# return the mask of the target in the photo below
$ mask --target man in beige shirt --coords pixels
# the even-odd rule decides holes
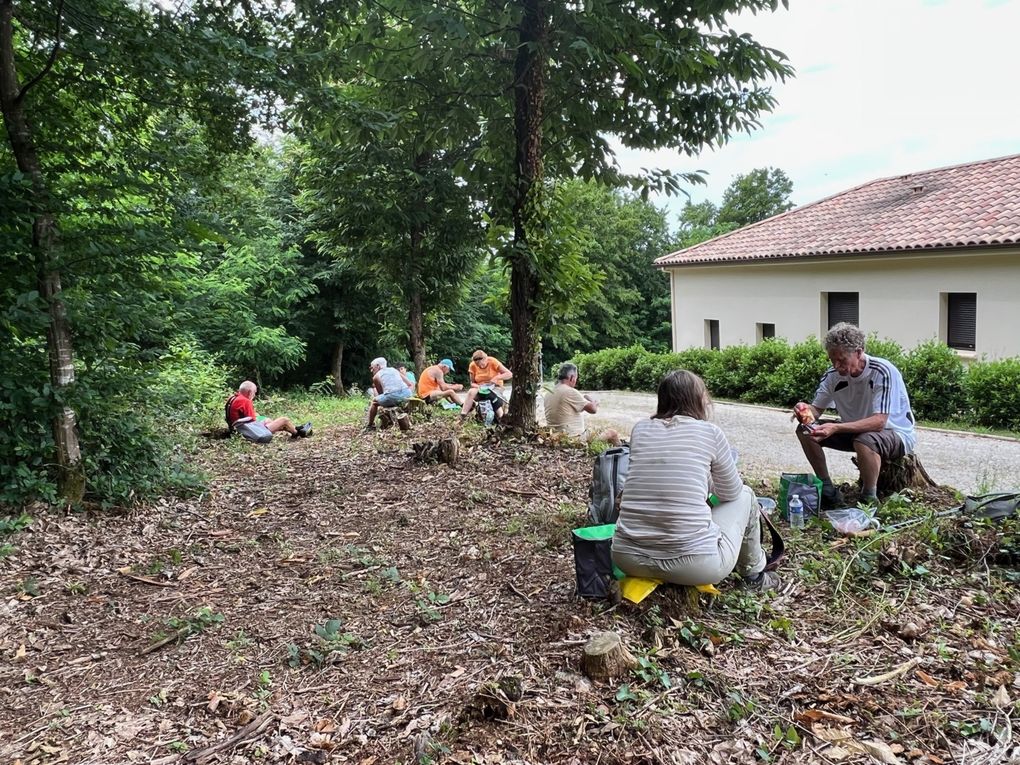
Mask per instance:
[[[616,445],[621,444],[619,435],[615,430],[609,429],[597,435],[586,429],[584,413],[596,414],[599,405],[597,400],[576,390],[578,371],[577,365],[568,362],[560,366],[554,391],[546,395],[544,399],[545,416],[548,425],[573,437],[588,441],[598,438]]]

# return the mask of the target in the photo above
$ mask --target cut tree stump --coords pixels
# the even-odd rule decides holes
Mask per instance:
[[[459,459],[460,444],[456,438],[452,437],[438,440],[412,443],[415,461],[426,464],[441,462],[453,467]]]
[[[596,680],[609,680],[624,674],[637,666],[637,661],[624,645],[619,634],[612,632],[601,632],[593,636],[584,646],[581,663],[582,671],[590,678]]]
[[[936,487],[937,485],[929,475],[916,455],[907,455],[897,460],[882,463],[877,482],[877,492],[879,496],[885,497],[902,491],[906,489],[920,489]]]

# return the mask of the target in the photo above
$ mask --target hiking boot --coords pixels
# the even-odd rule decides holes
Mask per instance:
[[[307,437],[311,435],[313,430],[312,424],[311,422],[307,422],[296,429],[299,437],[303,438]]]
[[[844,506],[844,498],[839,488],[834,485],[823,485],[821,493],[821,499],[822,509],[825,510],[840,508]]]
[[[862,495],[858,501],[858,506],[862,508],[872,508],[877,511],[881,507],[881,503],[877,496],[866,496]]]
[[[763,571],[755,577],[743,577],[743,588],[755,591],[777,590],[781,583],[780,577],[775,573],[771,571]]]

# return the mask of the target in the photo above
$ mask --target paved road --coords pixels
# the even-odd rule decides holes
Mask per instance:
[[[1020,440],[928,429],[919,430],[917,452],[928,472],[936,482],[952,486],[965,493],[1001,489],[1020,488]],[[739,452],[739,465],[747,477],[760,477],[810,469],[794,436],[790,412],[768,407],[715,403],[713,420],[724,430],[731,443]],[[648,394],[614,391],[591,392],[600,402],[600,413],[591,419],[596,427],[612,426],[629,433],[634,423],[655,411],[655,397]],[[848,455],[836,453],[830,457],[830,471],[836,480],[856,480],[857,472]]]

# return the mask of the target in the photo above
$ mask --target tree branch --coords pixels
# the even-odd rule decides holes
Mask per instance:
[[[15,103],[22,102],[27,92],[39,82],[52,68],[55,62],[61,46],[61,34],[63,10],[65,0],[59,0],[56,12],[56,28],[54,45],[49,57],[42,69],[22,87],[15,99]]]

